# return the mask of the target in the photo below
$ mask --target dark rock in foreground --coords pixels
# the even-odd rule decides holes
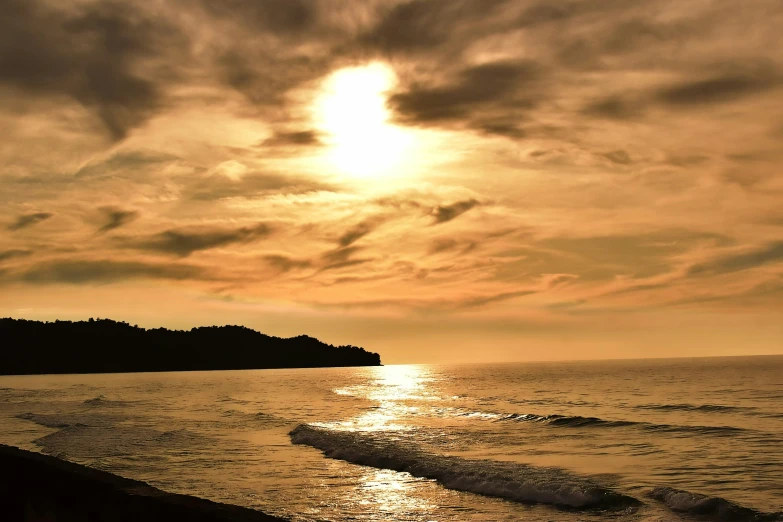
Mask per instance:
[[[175,521],[204,522],[272,522],[285,520],[247,508],[214,502],[194,497],[166,493],[143,482],[127,479],[108,473],[40,454],[0,444],[0,520],[7,522],[49,521],[64,522],[168,522]]]
[[[381,364],[379,355],[355,346],[333,346],[307,336],[284,338],[268,336],[242,326],[202,327],[184,331],[163,329],[146,329],[106,319],[73,322],[69,321],[44,322],[3,318],[0,322],[0,337],[2,344],[0,351],[0,375],[177,371],[360,366],[377,366]]]

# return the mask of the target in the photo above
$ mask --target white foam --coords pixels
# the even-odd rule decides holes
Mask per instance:
[[[569,474],[558,468],[540,468],[517,463],[486,460],[473,460],[424,452],[416,448],[383,439],[376,433],[327,430],[307,425],[299,425],[289,434],[293,443],[308,445],[321,450],[328,457],[377,468],[406,472],[416,477],[434,479],[447,488],[490,496],[500,497],[517,502],[548,504],[572,508],[623,508],[635,505],[639,501],[604,487],[588,479]]]

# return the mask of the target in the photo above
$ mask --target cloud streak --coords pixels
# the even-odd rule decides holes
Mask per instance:
[[[139,217],[140,213],[134,210],[125,210],[114,207],[104,207],[100,209],[105,221],[103,225],[98,229],[98,233],[105,233],[116,229],[131,223]]]
[[[480,204],[476,199],[470,199],[468,200],[459,201],[449,205],[440,205],[434,208],[432,212],[435,224],[442,224],[453,220]]]
[[[35,213],[31,213],[18,216],[14,222],[7,226],[7,230],[12,231],[16,231],[30,227],[53,217],[53,214],[48,212],[39,212]]]
[[[242,227],[234,229],[223,229],[213,228],[182,230],[167,230],[146,238],[135,239],[125,242],[129,246],[136,249],[181,257],[186,257],[196,252],[237,244],[247,243],[267,237],[272,233],[272,228],[266,224],[262,223],[252,226]]]
[[[694,265],[688,271],[689,275],[694,276],[701,276],[727,274],[751,269],[775,263],[783,262],[783,241],[771,242],[760,248],[747,252],[740,253],[721,256],[705,262]]]
[[[161,264],[139,261],[107,260],[82,260],[70,259],[37,264],[20,272],[7,272],[0,280],[7,282],[22,282],[39,285],[63,283],[77,285],[82,284],[119,282],[135,279],[157,279],[178,281],[193,280],[213,280],[215,277],[209,269],[195,265],[175,264]]]

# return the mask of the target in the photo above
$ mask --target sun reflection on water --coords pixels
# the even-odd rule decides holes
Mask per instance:
[[[444,399],[433,391],[431,384],[435,379],[430,368],[418,365],[398,365],[370,368],[372,373],[368,383],[333,390],[337,395],[352,396],[368,400],[376,404],[366,411],[348,420],[326,426],[335,429],[343,429],[361,431],[396,431],[412,429],[404,420],[420,411],[421,407],[410,403],[416,401],[439,401]]]
[[[420,513],[433,510],[435,506],[420,497],[411,494],[411,490],[416,486],[416,482],[421,480],[401,473],[389,470],[369,470],[361,479],[363,491],[369,494],[369,499],[363,500],[362,504],[371,506],[374,511],[382,513],[388,513],[396,518],[405,513],[416,512]]]

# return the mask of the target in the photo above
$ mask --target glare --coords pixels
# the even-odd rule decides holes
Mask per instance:
[[[359,397],[375,403],[374,407],[348,420],[334,423],[313,423],[330,429],[342,429],[364,431],[399,431],[411,429],[411,426],[402,423],[402,419],[409,419],[419,413],[421,406],[409,402],[423,401],[441,401],[443,398],[436,394],[430,385],[433,378],[430,371],[426,367],[418,365],[399,365],[368,368],[370,378],[367,383],[332,390],[338,395]]]
[[[373,63],[366,66],[342,69],[335,72],[324,82],[321,95],[316,104],[316,116],[320,129],[326,136],[328,160],[342,173],[359,178],[384,176],[394,172],[403,162],[412,142],[410,134],[389,122],[390,114],[386,104],[388,93],[395,86],[396,76],[389,67],[380,63]]]

